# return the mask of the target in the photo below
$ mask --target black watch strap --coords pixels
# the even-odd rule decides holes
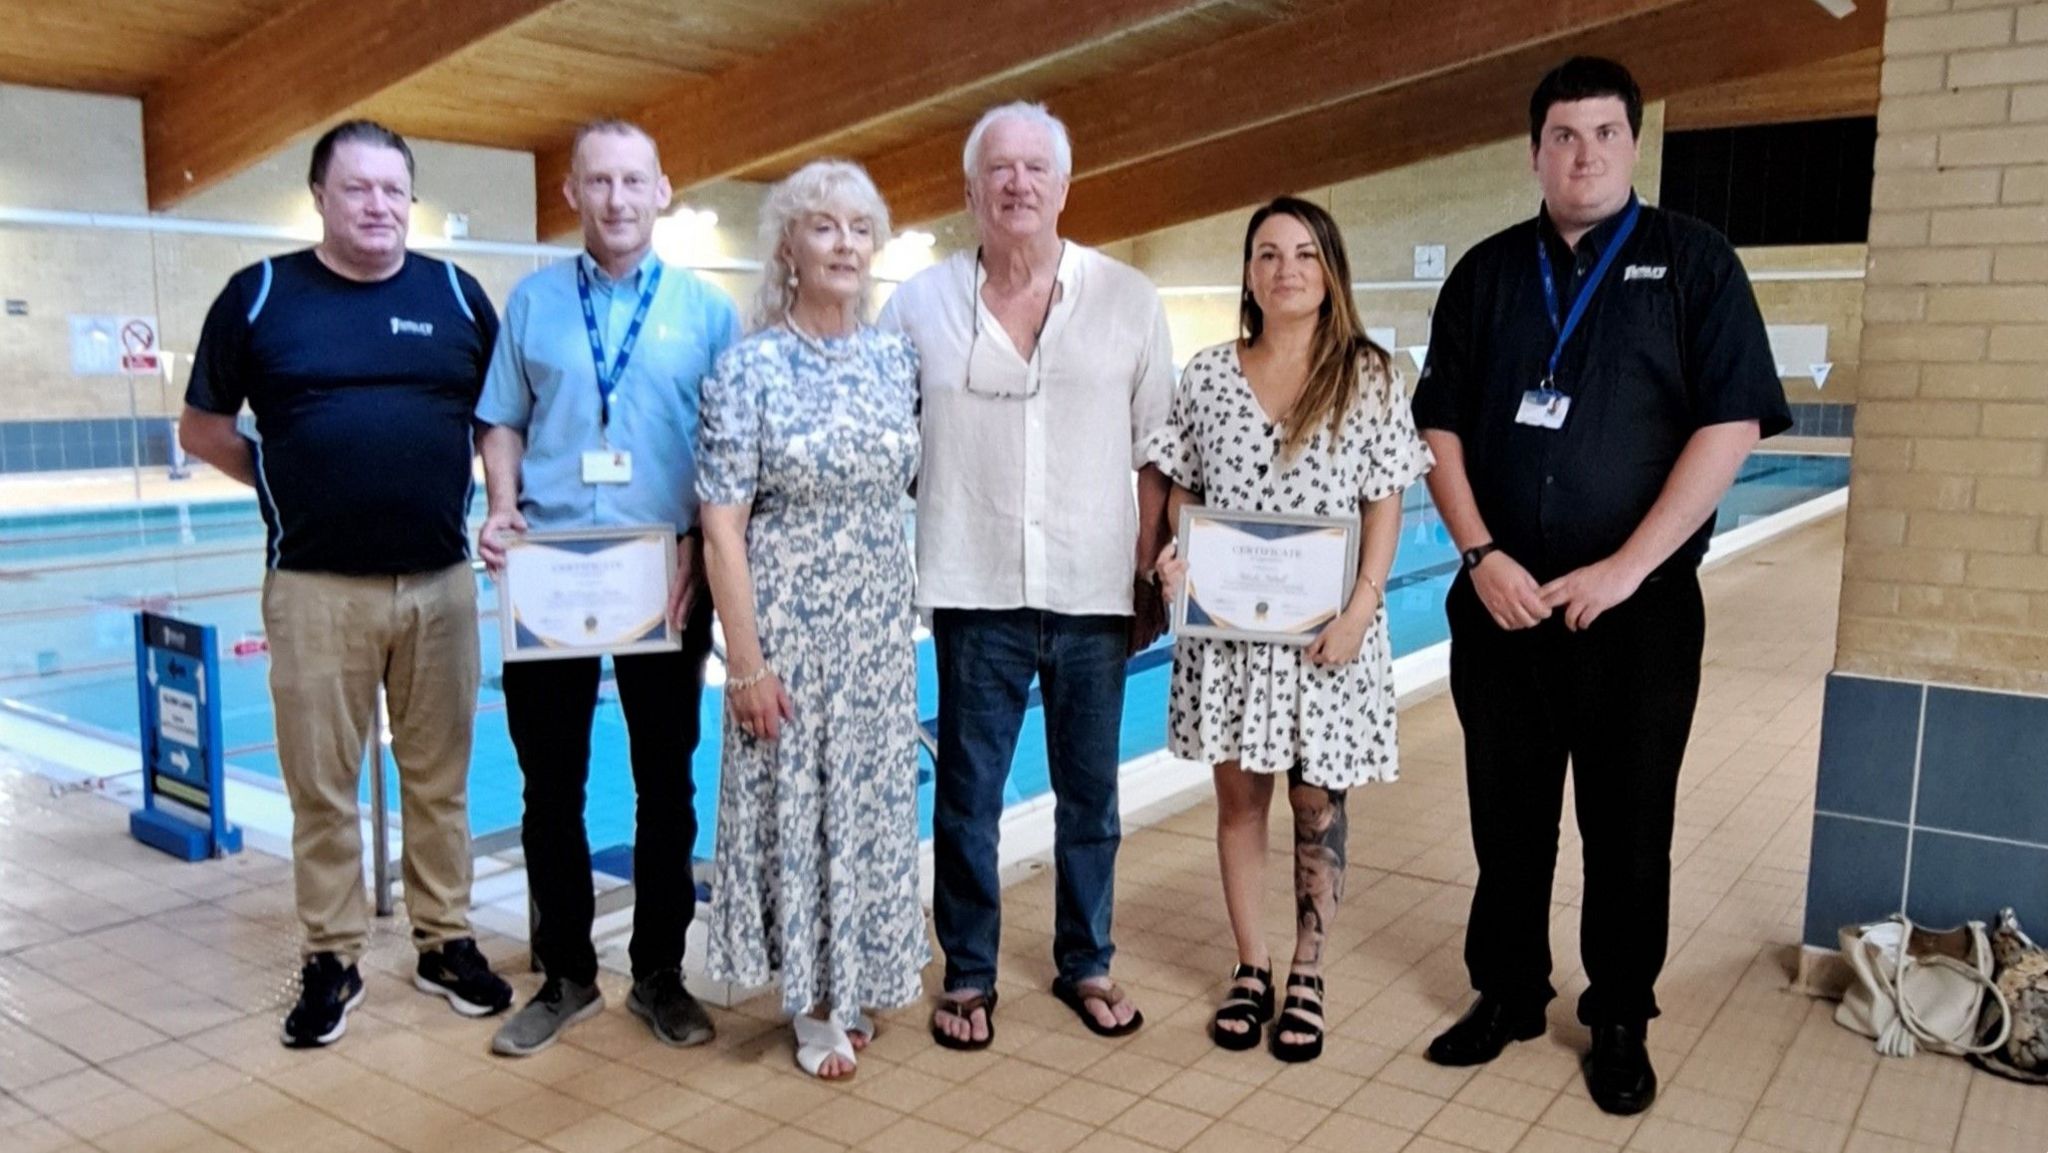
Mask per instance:
[[[1499,550],[1499,546],[1491,540],[1463,551],[1461,555],[1462,566],[1464,570],[1469,571],[1476,567],[1485,557]]]

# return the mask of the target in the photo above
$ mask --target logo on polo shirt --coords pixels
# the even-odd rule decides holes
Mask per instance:
[[[1624,281],[1632,281],[1640,279],[1657,280],[1664,279],[1667,273],[1667,266],[1631,265],[1625,268],[1624,275]]]
[[[406,334],[432,337],[434,325],[430,322],[423,322],[404,319],[395,316],[390,318],[391,332],[394,335]]]

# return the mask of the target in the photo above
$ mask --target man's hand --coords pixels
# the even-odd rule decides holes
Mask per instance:
[[[1504,552],[1494,551],[1486,555],[1470,572],[1475,593],[1501,629],[1513,631],[1532,627],[1551,616],[1552,606],[1545,602],[1538,584],[1525,568]]]
[[[501,575],[505,564],[505,547],[510,537],[522,535],[528,531],[528,526],[522,514],[516,509],[489,512],[478,534],[478,551],[488,570],[495,577]]]
[[[673,633],[680,634],[689,618],[703,582],[702,544],[700,535],[693,533],[678,539],[675,579],[671,588],[667,609],[668,624]]]
[[[1128,654],[1133,656],[1151,646],[1166,631],[1167,615],[1165,603],[1157,586],[1140,574],[1134,579],[1133,598],[1134,613],[1130,631]]]
[[[1586,629],[1604,612],[1624,602],[1638,590],[1645,576],[1613,555],[1604,560],[1579,568],[1542,586],[1539,591],[1543,603],[1553,609],[1562,609],[1567,628],[1576,631]]]

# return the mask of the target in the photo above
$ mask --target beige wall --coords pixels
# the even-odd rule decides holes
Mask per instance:
[[[1894,0],[1888,17],[1868,274],[1870,320],[1862,336],[1863,381],[1853,462],[1836,668],[1875,675],[2035,693],[2048,692],[2048,202],[2048,0],[1984,4],[1949,13],[1947,0]]]
[[[65,226],[0,224],[0,297],[28,302],[27,317],[0,316],[0,420],[125,416],[129,410],[129,381],[119,377],[75,377],[70,370],[70,314],[157,315],[164,349],[173,353],[174,381],[138,380],[136,407],[146,416],[177,411],[189,359],[206,310],[231,273],[265,256],[302,247],[305,241]],[[139,101],[0,85],[0,208],[141,215],[147,211]],[[432,242],[449,210],[468,212],[471,239],[527,243],[533,238],[533,169],[528,154],[415,140],[420,202],[413,211],[414,237]],[[244,173],[179,205],[171,217],[294,229],[309,241],[318,232],[304,178],[313,138],[309,135]],[[464,253],[457,258],[500,303],[515,281],[538,265],[536,257]]]
[[[1413,280],[1416,245],[1444,244],[1447,269],[1480,240],[1530,215],[1540,199],[1531,173],[1527,140],[1518,137],[1389,172],[1302,194],[1330,209],[1343,229],[1355,281],[1383,283]],[[1755,285],[1760,305],[1771,324],[1827,324],[1832,372],[1819,390],[1806,378],[1787,379],[1788,396],[1796,402],[1847,402],[1855,400],[1861,323],[1862,281],[1765,281]],[[1132,261],[1163,286],[1238,285],[1247,208],[1138,238],[1131,243]],[[1168,294],[1167,309],[1178,359],[1237,335],[1237,293],[1233,289],[1198,295]],[[1437,288],[1432,282],[1407,287],[1364,289],[1355,295],[1369,327],[1394,327],[1399,346],[1426,344]],[[1865,254],[1861,245],[1745,250],[1741,255],[1752,272],[1860,268]],[[1637,187],[1653,202],[1661,180],[1664,106],[1656,102],[1645,109]],[[1412,376],[1413,364],[1397,360]]]

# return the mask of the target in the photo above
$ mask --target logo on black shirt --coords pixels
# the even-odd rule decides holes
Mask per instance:
[[[1624,275],[1624,282],[1641,279],[1662,280],[1667,275],[1668,267],[1661,265],[1630,265],[1625,268]]]
[[[432,337],[434,327],[431,322],[422,322],[403,319],[395,316],[390,318],[391,333],[394,335],[405,334]]]

